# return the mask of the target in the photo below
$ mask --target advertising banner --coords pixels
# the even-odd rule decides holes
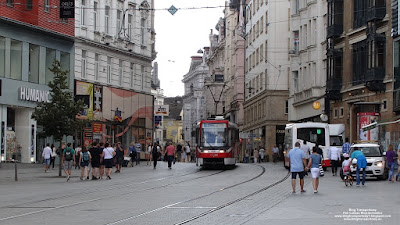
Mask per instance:
[[[156,105],[154,106],[155,108],[155,113],[154,111],[155,116],[169,116],[169,105]]]
[[[100,120],[102,119],[102,103],[103,97],[102,86],[95,85],[90,83],[78,81],[76,81],[75,96],[76,100],[80,100],[79,99],[83,100],[85,106],[83,111],[78,117],[79,119]]]
[[[380,114],[379,113],[369,112],[365,112],[361,113],[358,113],[357,115],[358,139],[361,141],[378,141],[379,135],[378,137],[379,131],[378,127],[369,130],[363,131],[362,127],[366,126],[374,122],[377,122],[379,118]]]

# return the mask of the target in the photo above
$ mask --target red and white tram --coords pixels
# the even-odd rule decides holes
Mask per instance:
[[[196,127],[196,153],[197,165],[203,166],[214,165],[227,165],[234,166],[238,155],[239,145],[239,130],[237,125],[226,120],[203,120],[198,123]]]

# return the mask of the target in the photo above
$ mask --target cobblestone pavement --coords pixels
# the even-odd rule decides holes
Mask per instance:
[[[13,169],[0,168],[0,224],[122,224],[282,224],[334,224],[361,223],[361,221],[345,221],[343,217],[355,219],[360,210],[371,209],[391,217],[382,219],[381,224],[398,224],[399,218],[398,213],[400,182],[392,184],[386,181],[368,181],[366,187],[345,187],[339,177],[332,177],[330,171],[322,178],[318,194],[312,193],[311,177],[305,177],[306,193],[292,194],[288,171],[280,163],[242,164],[231,170],[223,170],[219,168],[212,170],[201,170],[192,163],[176,163],[170,171],[164,162],[160,162],[156,170],[142,162],[141,166],[124,168],[120,174],[112,173],[112,180],[86,181],[79,181],[79,170],[72,170],[73,177],[68,183],[64,177],[59,178],[57,169],[45,174],[42,167],[38,165],[19,169],[19,182],[13,182]],[[376,221],[367,221],[366,224],[376,224]],[[369,219],[374,212],[369,212]]]

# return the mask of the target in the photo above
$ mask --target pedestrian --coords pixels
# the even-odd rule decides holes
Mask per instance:
[[[122,164],[124,160],[124,151],[122,146],[121,148],[121,142],[118,142],[116,148],[115,147],[116,155],[115,154],[116,162],[116,169],[115,173],[119,173],[121,172]]]
[[[303,150],[304,153],[306,158],[306,162],[307,164],[305,165],[308,165],[308,162],[310,158],[310,152],[311,152],[310,148],[307,144],[307,141],[305,140],[303,140],[303,144],[301,145],[300,149]]]
[[[183,162],[185,162],[186,156],[186,152],[184,148],[182,148],[182,152],[180,161]]]
[[[181,161],[182,149],[182,147],[179,143],[176,147],[176,152],[178,161]]]
[[[76,164],[76,158],[74,157],[75,153],[75,150],[71,147],[71,143],[68,143],[66,148],[63,151],[63,159],[62,159],[64,170],[66,174],[67,178],[67,181],[69,181],[71,175],[71,171],[72,167]]]
[[[333,146],[330,147],[328,153],[328,158],[329,158],[331,162],[332,172],[332,176],[337,176],[337,169],[339,165],[339,161],[341,160],[340,151],[336,146],[336,143],[333,143]]]
[[[153,147],[152,144],[149,144],[149,145],[146,152],[145,153],[146,161],[146,165],[149,165],[149,162],[151,166],[151,156]]]
[[[51,155],[49,169],[51,165],[53,170],[55,165],[55,160],[57,156],[57,150],[54,145],[53,143],[50,148],[51,148],[52,152]]]
[[[97,142],[93,142],[93,146],[91,147],[89,151],[91,156],[92,175],[92,180],[96,180],[98,179],[98,175],[100,164],[100,160],[102,151],[99,147],[99,145]]]
[[[168,164],[168,168],[171,169],[172,163],[173,159],[174,161],[174,155],[175,157],[176,150],[174,144],[173,146],[171,141],[166,149],[166,153]]]
[[[130,158],[131,156],[130,162],[131,160],[131,167],[133,167],[135,161],[136,155],[136,151],[134,142],[132,141],[130,144],[128,150]]]
[[[140,164],[141,156],[140,158],[141,150],[141,145],[140,143],[136,143],[135,145],[136,155],[136,165]]]
[[[86,146],[82,146],[80,153],[80,157],[79,159],[81,171],[80,179],[83,180],[85,179],[88,180],[88,167],[91,160],[91,155],[89,151],[87,150]]]
[[[191,152],[190,145],[187,141],[187,145],[185,147],[186,157],[186,161],[188,162],[192,161],[190,160],[191,158]]]
[[[389,144],[387,152],[386,151],[387,166],[389,170],[389,176],[388,181],[394,182],[395,178],[394,174],[394,170],[396,162],[396,154],[393,148],[393,145],[391,144]]]
[[[305,192],[304,187],[304,169],[306,166],[306,157],[304,153],[300,148],[300,144],[301,143],[297,142],[295,144],[295,148],[289,151],[288,157],[289,159],[289,163],[290,171],[292,174],[292,180],[291,182],[293,190],[293,193],[296,193],[295,189],[296,187],[296,179],[297,175],[299,175],[300,181],[301,193]]]
[[[156,169],[157,163],[158,158],[160,154],[159,149],[160,149],[157,143],[154,143],[152,147],[152,153],[153,165],[153,169]]]
[[[50,147],[50,145],[51,144],[47,143],[45,148],[43,150],[42,155],[45,166],[45,173],[46,173],[50,172],[48,170],[49,168],[52,155],[52,151]]]
[[[78,162],[79,162],[80,154],[81,148],[82,150],[81,145],[78,145],[75,149],[75,161]],[[76,163],[75,165],[75,169],[78,169],[76,168],[80,169],[80,163]]]
[[[367,162],[366,158],[362,152],[358,150],[354,151],[353,151],[350,157],[351,158],[350,165],[352,165],[352,163],[353,159],[357,159],[356,170],[356,186],[359,187],[360,187],[360,170],[362,170],[363,174],[362,184],[364,187],[365,183],[366,175],[366,170]]]
[[[348,155],[350,150],[351,144],[349,143],[349,139],[347,138],[345,138],[345,142],[342,146],[342,153],[343,155],[347,153]]]
[[[253,155],[254,163],[257,163],[259,158],[259,153],[256,147],[253,152]]]
[[[272,147],[273,157],[273,162],[276,163],[279,156],[279,149],[276,144],[275,144],[273,148]]]
[[[104,147],[104,143],[102,142],[100,142],[99,147],[100,157],[99,174],[99,179],[103,179],[104,172],[105,166],[104,156],[103,153]]]
[[[265,150],[262,146],[259,150],[259,160],[260,162],[264,162]]]
[[[246,150],[245,153],[245,160],[244,158],[245,162],[245,163],[249,163],[249,150]]]
[[[313,180],[312,183],[313,183],[314,193],[318,193],[319,180],[320,172],[319,166],[322,162],[322,158],[321,155],[318,154],[318,147],[314,146],[312,152],[314,152],[310,155],[310,159],[307,167],[310,168],[311,175]]]
[[[113,158],[116,154],[114,150],[110,145],[111,144],[107,143],[106,142],[105,147],[103,150],[102,156],[104,157],[104,162],[106,170],[105,172],[107,177],[107,179],[111,179],[110,174],[111,176],[113,165]]]

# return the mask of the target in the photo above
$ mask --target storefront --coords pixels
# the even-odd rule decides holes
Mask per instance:
[[[107,143],[113,143],[120,142],[124,148],[127,148],[131,142],[137,143],[141,143],[143,147],[148,145],[153,139],[153,125],[154,99],[152,95],[126,90],[79,81],[75,81],[75,95],[77,99],[82,99],[85,103],[85,111],[78,117],[81,119],[88,119],[89,123],[82,133],[81,138],[81,144],[88,146],[92,144],[93,141]]]

